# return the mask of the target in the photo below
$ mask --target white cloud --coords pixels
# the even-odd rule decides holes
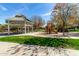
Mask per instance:
[[[0,6],[0,10],[6,11],[9,10],[5,7],[1,5]]]
[[[42,14],[42,16],[50,16],[51,14],[51,12],[47,12],[49,13]]]

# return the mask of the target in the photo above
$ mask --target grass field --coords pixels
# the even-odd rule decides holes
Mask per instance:
[[[70,32],[79,32],[79,29],[75,29],[77,30],[70,30]]]
[[[69,48],[78,49],[79,51],[79,39],[71,39],[57,38],[47,38],[41,37],[27,36],[11,36],[9,37],[4,37],[0,38],[0,41],[5,42],[13,42],[22,44],[35,45],[45,46],[58,47]]]

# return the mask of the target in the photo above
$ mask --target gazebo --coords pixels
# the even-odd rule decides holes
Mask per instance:
[[[24,15],[19,14],[15,15],[15,17],[13,17],[6,20],[6,23],[7,23],[8,27],[7,26],[8,34],[10,34],[10,25],[12,25],[15,26],[18,25],[20,28],[17,29],[22,31],[21,31],[26,33],[26,32],[30,32],[30,30],[29,29],[31,28],[31,31],[33,31],[33,25],[31,21],[27,19]],[[23,30],[23,31],[22,30]]]

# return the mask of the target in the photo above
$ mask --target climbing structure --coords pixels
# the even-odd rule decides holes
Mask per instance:
[[[50,22],[48,22],[46,28],[47,29],[45,29],[47,34],[57,33],[56,29],[55,31],[55,26]]]

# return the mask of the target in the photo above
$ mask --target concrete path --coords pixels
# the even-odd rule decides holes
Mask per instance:
[[[4,42],[0,42],[0,56],[9,56],[9,53],[7,52],[9,48],[10,47],[18,45],[19,44],[14,43]]]
[[[29,32],[31,33],[22,34],[10,35],[6,35],[9,36],[26,36],[30,35],[31,36],[44,37],[45,37],[58,38],[70,38],[75,39],[79,39],[79,33],[77,32],[73,32],[65,33],[66,36],[63,36],[63,33],[53,34],[47,34],[44,32]],[[0,36],[1,37],[6,37],[5,34],[4,36]]]

